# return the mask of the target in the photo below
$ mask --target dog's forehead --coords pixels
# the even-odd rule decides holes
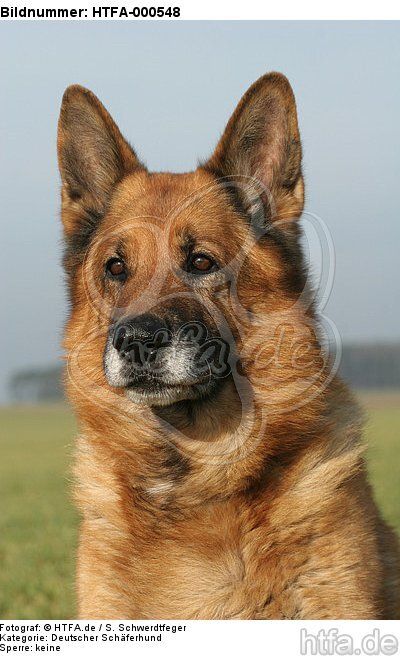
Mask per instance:
[[[198,169],[194,172],[181,174],[163,173],[149,173],[145,171],[139,171],[131,174],[123,179],[114,193],[106,224],[110,225],[116,222],[125,222],[133,224],[150,221],[161,226],[169,226],[173,225],[179,230],[185,230],[189,225],[192,231],[203,230],[206,226],[210,229],[224,227],[231,217],[233,209],[223,188],[213,176],[205,171]]]

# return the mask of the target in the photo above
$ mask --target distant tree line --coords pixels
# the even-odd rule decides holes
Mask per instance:
[[[343,347],[341,363],[339,371],[342,377],[348,381],[353,388],[400,388],[400,342],[399,344],[345,345]]]
[[[17,372],[10,377],[9,384],[9,395],[12,402],[19,403],[38,403],[44,401],[55,401],[64,399],[62,380],[62,374],[63,370],[61,365],[55,365],[45,368],[31,368]]]
[[[400,343],[388,345],[377,344],[369,345],[344,345],[339,373],[353,388],[396,388],[400,389]],[[11,401],[17,403],[38,403],[44,401],[54,401],[63,399],[62,368],[59,364],[45,368],[32,368],[17,372],[9,379],[9,393]]]

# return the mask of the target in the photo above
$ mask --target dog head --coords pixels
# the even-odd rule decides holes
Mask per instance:
[[[246,349],[263,321],[270,324],[269,335],[275,335],[275,318],[290,310],[305,286],[297,220],[303,210],[303,180],[301,172],[301,151],[294,96],[286,77],[273,72],[260,78],[245,94],[229,122],[212,156],[193,172],[185,174],[149,173],[123,136],[102,104],[90,91],[78,86],[69,87],[64,94],[59,124],[58,151],[62,185],[62,217],[66,241],[65,264],[69,279],[73,315],[67,330],[66,344],[69,352],[83,345],[79,371],[131,402],[152,406],[170,405],[182,400],[203,400],[231,382],[236,371],[251,373],[253,358]]]

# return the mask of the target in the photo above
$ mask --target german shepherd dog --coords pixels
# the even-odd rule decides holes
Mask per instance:
[[[363,423],[356,403],[336,374],[307,277],[299,224],[304,198],[300,143],[294,94],[285,76],[271,72],[255,82],[242,98],[211,157],[190,174],[149,173],[96,96],[81,86],[69,86],[62,99],[57,148],[62,182],[62,217],[66,244],[64,261],[69,283],[71,314],[66,328],[67,392],[77,412],[80,429],[76,450],[75,497],[82,516],[77,568],[77,588],[80,618],[143,619],[386,619],[399,617],[399,560],[396,536],[380,517],[367,482],[360,435]]]

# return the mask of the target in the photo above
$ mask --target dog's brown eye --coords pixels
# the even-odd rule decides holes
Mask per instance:
[[[126,277],[126,270],[124,262],[119,258],[111,258],[106,264],[106,272],[109,277],[119,280],[124,280]]]
[[[206,255],[201,253],[195,253],[191,258],[189,264],[189,271],[193,273],[197,273],[201,274],[213,272],[218,268],[217,265],[213,259]]]

